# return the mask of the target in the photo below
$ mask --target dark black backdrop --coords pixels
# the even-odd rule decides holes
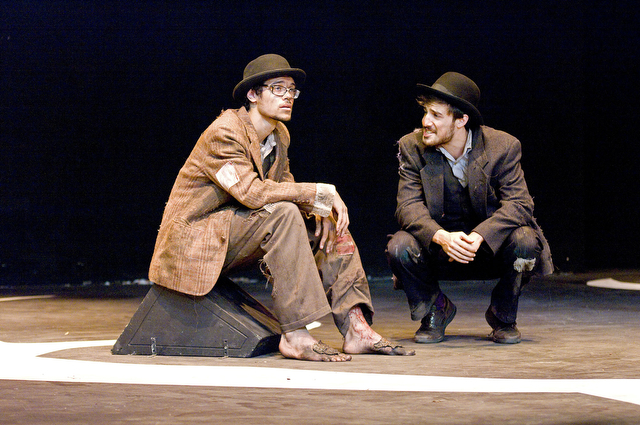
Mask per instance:
[[[292,134],[291,164],[297,180],[335,183],[350,210],[353,231],[367,269],[372,273],[387,273],[383,252],[387,235],[396,229],[394,218],[396,179],[395,141],[419,124],[420,114],[413,101],[415,82],[431,84],[445,71],[460,71],[475,80],[483,91],[480,109],[488,125],[511,132],[523,142],[523,168],[536,203],[536,214],[552,246],[556,267],[562,272],[638,266],[638,146],[637,127],[639,15],[635,2],[469,2],[465,1],[381,2],[254,2],[250,1],[106,2],[88,1],[1,1],[0,6],[0,283],[57,283],[144,278],[163,208],[176,175],[199,135],[223,108],[235,107],[230,96],[246,62],[263,53],[279,53],[309,74],[289,127]]]

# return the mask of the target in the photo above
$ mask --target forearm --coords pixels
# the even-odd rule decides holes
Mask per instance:
[[[430,215],[424,206],[416,205],[415,208],[405,208],[396,212],[396,217],[401,228],[414,236],[420,243],[423,247],[428,248],[437,232],[443,228],[430,216]]]
[[[330,214],[335,194],[335,187],[331,185],[318,183],[296,183],[290,173],[285,173],[286,178],[279,182],[268,179],[261,180],[255,170],[253,162],[236,145],[229,143],[218,143],[216,151],[218,155],[205,155],[203,167],[208,177],[240,203],[251,209],[256,209],[268,204],[280,201],[289,201],[297,204],[309,212],[322,216],[326,216]]]

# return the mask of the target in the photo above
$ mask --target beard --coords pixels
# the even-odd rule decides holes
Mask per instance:
[[[432,147],[439,147],[444,145],[448,143],[453,139],[455,127],[452,122],[451,126],[445,129],[441,129],[442,133],[438,135],[438,129],[435,134],[431,132],[427,133],[427,129],[423,127],[423,136],[422,141],[425,146]]]

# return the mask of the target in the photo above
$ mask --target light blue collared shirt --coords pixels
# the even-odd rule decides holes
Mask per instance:
[[[466,188],[468,184],[468,169],[469,153],[472,149],[472,132],[469,130],[463,154],[456,160],[445,148],[441,147],[435,148],[444,155],[451,168],[454,175],[459,181],[462,186]]]

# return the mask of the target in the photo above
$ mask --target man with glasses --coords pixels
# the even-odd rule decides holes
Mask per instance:
[[[513,136],[483,125],[482,117],[477,107],[481,92],[473,81],[462,74],[450,72],[441,76],[433,86],[418,84],[418,103],[424,110],[421,128],[403,137],[399,142],[399,180],[396,215],[401,228],[387,244],[387,255],[398,287],[403,288],[407,296],[413,320],[422,322],[414,338],[417,343],[436,343],[443,340],[446,327],[456,315],[456,307],[440,290],[439,280],[478,280],[498,278],[485,317],[492,330],[490,337],[496,343],[519,343],[522,336],[515,325],[521,288],[535,271],[545,275],[554,271],[548,244],[533,216],[534,203],[528,191],[520,163],[522,145]]]
[[[288,161],[289,132],[283,123],[290,120],[294,101],[301,94],[298,88],[307,76],[301,69],[291,68],[284,57],[268,53],[255,59],[245,67],[242,79],[233,90],[234,99],[245,104],[240,109],[224,111],[201,136],[178,176],[165,209],[150,268],[150,280],[159,285],[191,295],[203,295],[211,291],[218,278],[251,265],[258,264],[272,285],[273,309],[281,327],[280,353],[289,358],[318,361],[349,361],[352,354],[371,353],[405,355],[414,353],[383,338],[370,328],[373,311],[368,284],[356,246],[348,230],[349,220],[347,208],[333,185],[320,183],[297,183],[291,174]],[[310,336],[305,326],[330,313],[344,338],[342,353]]]

